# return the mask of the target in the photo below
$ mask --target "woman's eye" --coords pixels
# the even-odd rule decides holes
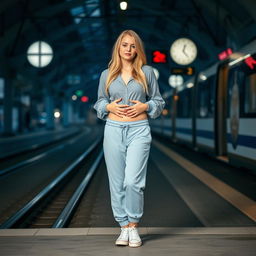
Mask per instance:
[[[125,44],[121,45],[124,47],[127,47],[127,45]],[[136,47],[133,45],[134,46],[130,46],[135,49]]]

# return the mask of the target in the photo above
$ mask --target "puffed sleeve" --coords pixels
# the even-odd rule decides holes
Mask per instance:
[[[109,113],[106,108],[107,104],[111,103],[110,102],[110,99],[108,95],[106,94],[105,89],[105,85],[107,72],[105,71],[104,70],[101,74],[99,82],[98,91],[98,98],[96,102],[93,107],[97,112],[97,116],[99,119],[106,120],[107,114]]]
[[[146,111],[149,117],[153,119],[155,119],[160,116],[165,105],[166,104],[159,91],[159,86],[155,75],[152,67],[148,66],[146,67],[149,67],[145,70],[145,74],[147,78],[149,92],[148,97],[149,100],[144,103],[147,103],[149,107],[148,108]]]

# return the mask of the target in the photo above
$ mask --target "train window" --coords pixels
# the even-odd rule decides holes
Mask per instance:
[[[241,105],[241,116],[251,117],[255,117],[256,115],[256,54],[254,54],[246,59],[240,66],[240,69],[243,74],[243,78],[241,86],[242,86],[241,91],[242,91],[241,96],[242,94]]]
[[[239,116],[242,117],[255,117],[256,115],[256,68],[252,68],[249,66],[244,62],[238,66],[234,68],[229,71],[228,82],[229,93],[228,94],[228,117],[230,117],[231,105],[231,100],[234,95],[232,94],[236,91],[234,91],[234,85],[237,85],[238,91],[239,96],[240,94],[238,105],[239,103]]]
[[[213,117],[214,111],[214,95],[215,89],[215,76],[211,76],[206,79],[207,80],[201,81],[199,82],[197,86],[198,86],[197,91],[197,117],[200,118],[208,118]]]
[[[244,91],[245,89],[244,98],[244,114],[256,114],[256,73],[248,75],[245,76],[245,78]]]
[[[191,96],[192,90],[190,89],[186,89],[182,91],[178,94],[178,96],[179,98],[177,102],[177,117],[192,117],[192,101]]]

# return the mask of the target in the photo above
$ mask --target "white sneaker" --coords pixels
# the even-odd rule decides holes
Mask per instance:
[[[121,233],[117,239],[115,243],[117,245],[128,245],[129,243],[129,228],[122,228],[121,226]]]
[[[136,227],[129,227],[129,246],[132,247],[137,247],[141,246],[142,242],[140,237],[138,233],[138,231]]]

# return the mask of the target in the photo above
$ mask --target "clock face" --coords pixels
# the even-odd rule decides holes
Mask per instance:
[[[170,54],[173,60],[178,64],[183,65],[187,65],[193,62],[195,59],[197,55],[197,48],[194,42],[191,40],[187,38],[182,38],[175,40],[171,46],[170,50]]]

